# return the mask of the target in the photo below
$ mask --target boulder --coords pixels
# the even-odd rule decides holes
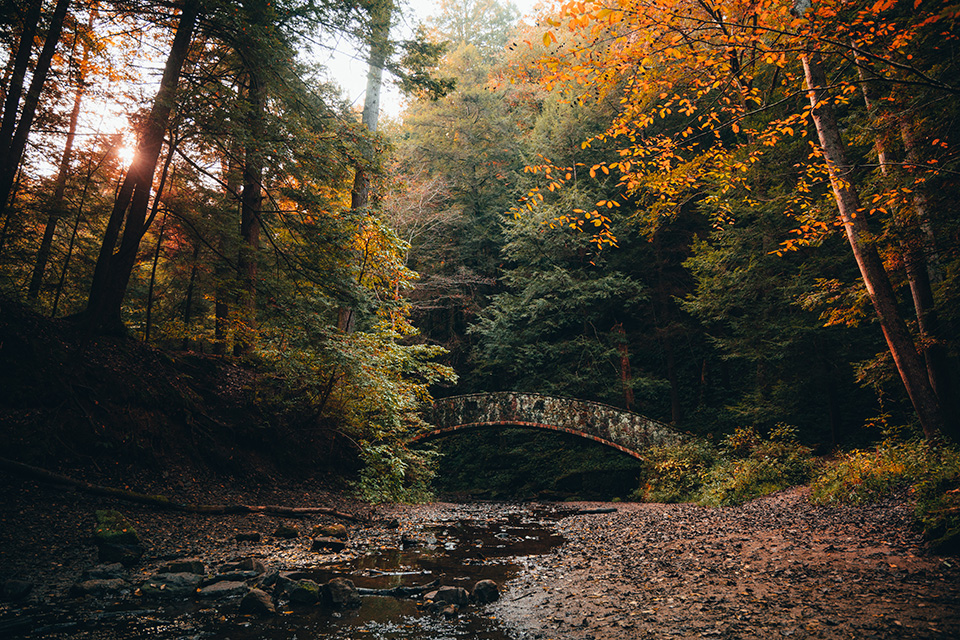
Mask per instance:
[[[239,568],[244,571],[252,571],[259,575],[266,571],[266,566],[259,560],[255,558],[245,558],[239,561]]]
[[[27,597],[33,588],[33,584],[27,581],[16,579],[9,579],[0,583],[0,598],[4,601],[17,601]]]
[[[123,578],[126,574],[126,568],[120,563],[111,563],[109,564],[101,564],[86,570],[82,574],[83,580]]]
[[[472,601],[478,604],[486,604],[494,602],[498,600],[500,596],[498,585],[492,580],[482,580],[477,582],[474,586],[470,596]]]
[[[289,597],[292,602],[298,604],[315,604],[319,602],[321,598],[321,586],[312,580],[304,579],[295,582],[289,590]]]
[[[436,591],[433,599],[439,602],[443,602],[462,606],[470,603],[470,594],[462,587],[442,586]]]
[[[325,600],[327,603],[336,608],[358,608],[361,604],[361,599],[358,590],[352,581],[341,577],[337,577],[324,584],[323,589]]]
[[[269,594],[259,589],[251,589],[241,600],[239,608],[239,613],[245,615],[255,615],[260,616],[276,614],[276,608]]]
[[[314,527],[311,535],[315,538],[322,537],[335,538],[345,540],[348,538],[348,531],[345,525],[341,524],[328,524]]]
[[[161,598],[180,598],[192,596],[196,591],[203,577],[192,573],[177,573],[157,574],[143,583],[140,589],[141,593],[145,596]]]
[[[124,544],[105,542],[98,542],[98,559],[100,563],[108,564],[113,563],[119,563],[126,567],[134,566],[143,555],[144,551],[143,547],[138,544]]]
[[[343,540],[331,537],[318,537],[313,539],[311,550],[315,552],[332,552],[336,553],[342,551],[347,546]]]
[[[203,575],[206,573],[206,567],[202,561],[196,558],[186,558],[184,559],[176,560],[164,565],[158,569],[158,573],[189,573]]]
[[[280,525],[274,532],[272,536],[283,539],[293,539],[299,537],[299,532],[297,528],[289,525]]]
[[[220,581],[202,588],[198,592],[198,597],[206,599],[221,599],[245,595],[250,590],[244,582],[230,581]]]
[[[118,594],[123,591],[129,589],[130,585],[124,580],[120,578],[105,578],[103,579],[90,579],[72,585],[69,592],[71,596],[80,597],[88,595],[97,596],[102,596]]]
[[[98,544],[104,543],[126,545],[136,545],[140,542],[138,534],[132,524],[120,512],[113,510],[99,510],[95,512],[97,523],[95,530],[95,536]]]

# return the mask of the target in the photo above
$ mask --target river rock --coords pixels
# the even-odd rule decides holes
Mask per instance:
[[[220,581],[202,588],[198,592],[198,597],[208,599],[222,599],[244,595],[250,590],[244,582],[230,581]]]
[[[458,613],[459,609],[458,605],[454,604],[448,604],[441,609],[441,613],[445,619],[450,620],[456,618]]]
[[[299,537],[299,530],[295,527],[288,525],[281,525],[273,533],[274,537],[285,539],[293,539]]]
[[[264,573],[266,569],[265,565],[259,560],[255,558],[238,558],[221,565],[219,570],[223,573],[238,572],[252,572],[258,575]]]
[[[177,573],[158,574],[144,582],[140,589],[141,593],[146,596],[162,598],[178,598],[191,596],[195,593],[203,577],[192,573],[181,572]]]
[[[481,580],[476,583],[471,593],[471,600],[476,603],[481,604],[486,604],[494,602],[498,600],[500,596],[498,585],[492,580]]]
[[[332,579],[323,586],[323,590],[326,602],[336,608],[355,608],[361,606],[361,599],[358,591],[352,580],[340,577]]]
[[[4,581],[0,585],[0,598],[4,601],[17,601],[26,598],[34,587],[32,583],[24,580],[14,579],[9,579]]]
[[[470,600],[470,594],[462,587],[442,586],[436,591],[433,599],[439,602],[444,602],[449,604],[462,605],[468,604]]]
[[[317,552],[332,552],[336,553],[342,551],[347,546],[343,540],[331,537],[318,537],[313,539],[311,550]]]
[[[219,582],[231,581],[236,582],[245,582],[257,578],[260,574],[254,571],[232,571],[224,573],[220,573],[204,578],[200,586],[204,587]]]
[[[126,575],[126,570],[122,564],[118,563],[111,563],[109,564],[101,564],[86,570],[82,574],[83,580],[107,579],[122,578]]]
[[[158,569],[158,573],[189,573],[203,575],[206,573],[206,567],[202,561],[196,558],[186,558],[184,559],[176,560],[164,565]]]
[[[100,563],[116,563],[118,562],[127,567],[133,566],[139,561],[145,551],[142,546],[138,544],[124,544],[105,542],[98,542],[98,559]]]
[[[120,578],[109,578],[105,579],[93,579],[87,580],[74,584],[70,589],[70,595],[76,597],[81,597],[86,595],[99,596],[118,594],[123,591],[129,589],[130,585],[124,580]]]
[[[348,531],[345,525],[337,523],[335,524],[320,525],[315,527],[312,532],[312,537],[316,538],[321,537],[337,538],[345,541],[348,537]]]
[[[259,589],[251,589],[241,600],[238,613],[246,615],[256,615],[260,616],[276,614],[276,608],[269,594]]]
[[[321,599],[321,588],[319,584],[309,579],[304,579],[296,582],[289,590],[289,597],[292,602],[298,604],[316,604]]]

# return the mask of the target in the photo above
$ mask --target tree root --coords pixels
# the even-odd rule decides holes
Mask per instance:
[[[288,517],[301,517],[318,514],[328,515],[348,521],[359,522],[368,521],[365,517],[338,511],[329,507],[291,507],[276,505],[256,505],[234,504],[212,505],[193,505],[177,502],[161,495],[151,495],[94,484],[72,478],[40,468],[0,457],[0,467],[12,474],[56,484],[70,486],[86,493],[105,496],[178,512],[216,515],[258,513]]]

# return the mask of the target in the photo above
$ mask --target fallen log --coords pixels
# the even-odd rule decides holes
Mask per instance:
[[[194,505],[177,502],[163,495],[153,495],[94,484],[59,474],[37,467],[0,457],[0,467],[9,473],[33,479],[72,487],[86,493],[105,496],[177,512],[218,515],[253,513],[290,517],[301,517],[319,514],[332,516],[341,519],[356,522],[365,522],[367,518],[339,511],[329,507],[290,507],[278,505],[257,505],[235,504],[211,505]]]

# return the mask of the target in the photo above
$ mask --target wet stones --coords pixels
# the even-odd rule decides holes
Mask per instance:
[[[326,602],[335,608],[356,608],[361,606],[361,599],[358,590],[351,580],[339,577],[331,580],[323,586],[323,592]]]
[[[181,598],[192,596],[197,590],[204,576],[193,573],[183,572],[176,573],[163,573],[157,574],[143,583],[140,588],[141,595],[164,599],[169,598]]]
[[[247,592],[240,602],[239,611],[240,615],[246,615],[263,616],[276,614],[276,607],[271,596],[263,590],[254,588]]]
[[[189,573],[203,575],[206,573],[206,566],[202,561],[196,558],[185,558],[187,559],[176,560],[162,566],[158,569],[158,573]]]
[[[321,599],[322,595],[321,586],[314,581],[307,579],[296,581],[289,590],[289,598],[291,603],[305,605],[317,604]]]
[[[80,597],[88,595],[100,597],[119,594],[123,592],[131,589],[131,585],[125,580],[121,578],[107,578],[103,579],[91,579],[82,581],[75,584],[71,587],[69,592],[72,597]]]
[[[488,604],[497,601],[500,596],[499,586],[492,580],[482,580],[476,583],[470,595],[470,599],[477,604]]]
[[[203,599],[221,599],[246,595],[249,589],[245,582],[223,580],[225,581],[219,581],[199,589],[197,596]]]

